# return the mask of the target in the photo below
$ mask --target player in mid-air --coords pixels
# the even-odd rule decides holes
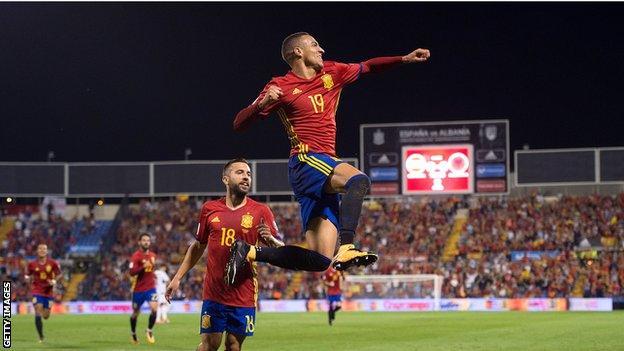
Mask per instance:
[[[291,69],[286,75],[271,79],[251,105],[243,109],[236,115],[233,125],[236,131],[243,130],[256,120],[267,118],[273,111],[278,116],[285,129],[290,141],[289,180],[301,208],[301,215],[308,248],[315,252],[292,246],[262,250],[239,243],[235,246],[236,251],[232,256],[232,265],[242,265],[245,259],[266,262],[285,268],[313,271],[325,271],[330,264],[338,270],[345,270],[354,265],[369,265],[377,261],[377,255],[356,249],[353,243],[363,201],[370,187],[370,178],[356,168],[336,157],[335,147],[336,125],[335,117],[341,92],[344,87],[358,79],[361,74],[380,71],[397,65],[427,61],[430,56],[429,50],[419,48],[404,56],[380,57],[354,64],[347,64],[322,60],[324,51],[312,36],[303,31],[289,35],[283,42],[281,54]],[[338,237],[341,244],[334,257]],[[343,193],[342,202],[338,197]]]
[[[156,279],[156,291],[158,295],[157,323],[170,323],[168,316],[169,304],[165,298],[166,287],[170,281],[170,279],[167,273],[167,267],[164,263],[155,271]]]
[[[328,319],[330,327],[335,319],[336,312],[340,310],[342,306],[341,304],[342,300],[342,283],[344,280],[344,275],[342,271],[338,271],[331,267],[323,274],[322,279],[324,284],[326,288],[326,294],[328,302]]]
[[[47,320],[50,315],[50,301],[53,300],[53,288],[62,278],[60,267],[57,261],[48,258],[48,249],[46,244],[39,244],[37,247],[37,258],[28,263],[27,270],[25,277],[26,281],[31,283],[31,290],[35,312],[35,323],[39,338],[41,344],[44,340],[42,318]]]
[[[234,159],[224,166],[222,180],[226,188],[226,196],[220,199],[205,202],[200,213],[196,239],[190,246],[181,265],[167,288],[166,297],[168,301],[178,288],[183,277],[199,261],[207,246],[208,250],[203,290],[203,302],[200,323],[201,342],[198,347],[198,351],[216,351],[220,346],[225,332],[225,350],[239,351],[246,337],[254,335],[255,311],[258,288],[255,263],[247,263],[239,268],[236,281],[229,285],[225,283],[225,268],[230,252],[230,248],[236,240],[242,240],[249,244],[256,244],[261,241],[272,247],[282,246],[272,212],[269,207],[246,197],[251,188],[251,170],[248,163],[243,159]]]
[[[129,265],[129,274],[135,278],[132,297],[132,305],[133,311],[130,320],[132,339],[133,344],[138,344],[138,339],[136,333],[136,325],[140,310],[144,302],[148,301],[151,311],[149,318],[148,327],[146,330],[146,338],[148,343],[155,344],[155,339],[153,333],[153,327],[155,323],[158,305],[156,287],[156,277],[154,271],[156,256],[149,248],[151,243],[151,236],[146,233],[142,233],[139,237],[139,248],[132,256]]]

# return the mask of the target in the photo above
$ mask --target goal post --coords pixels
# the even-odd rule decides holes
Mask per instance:
[[[345,279],[349,285],[356,284],[366,285],[366,289],[371,290],[373,294],[381,291],[385,294],[387,294],[394,298],[432,298],[434,303],[434,310],[440,310],[441,291],[442,291],[443,276],[432,274],[417,274],[413,275],[347,275]]]

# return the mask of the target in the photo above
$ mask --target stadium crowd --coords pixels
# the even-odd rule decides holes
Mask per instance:
[[[374,200],[366,202],[356,238],[363,249],[380,253],[378,263],[357,272],[363,274],[437,274],[443,276],[442,297],[513,297],[622,296],[624,279],[624,193],[613,196],[565,196],[551,198],[535,195],[520,198],[474,197],[437,199],[413,198]],[[127,300],[130,296],[130,281],[127,273],[128,259],[135,250],[138,233],[145,232],[152,234],[152,248],[157,254],[159,264],[166,267],[170,275],[176,270],[188,246],[193,241],[201,200],[183,200],[143,201],[129,208],[116,233],[116,241],[108,252],[101,256],[96,279],[86,279],[79,290],[79,298],[91,300]],[[33,254],[33,243],[47,241],[53,252],[65,252],[74,239],[70,223],[56,217],[48,221],[32,219],[25,213],[2,246],[2,264],[11,278],[17,282],[22,259]],[[319,274],[288,271],[259,263],[259,299],[320,298],[325,295]],[[400,284],[390,289],[387,285],[370,283],[362,286],[353,285],[348,289],[347,297],[408,297],[429,296],[433,290],[431,284]],[[304,243],[297,203],[275,203],[271,206],[284,241],[288,244]],[[201,261],[185,278],[175,299],[200,299],[206,261]],[[458,233],[453,233],[453,226],[459,209],[468,212],[467,220]],[[452,234],[458,236],[456,254],[448,257],[443,254]],[[27,293],[20,293],[16,299],[27,299]],[[591,247],[603,247],[598,252]]]
[[[57,259],[63,258],[69,250],[70,246],[76,243],[81,235],[88,233],[89,225],[84,226],[82,231],[77,232],[74,227],[79,218],[67,220],[51,211],[43,213],[29,209],[25,209],[16,216],[13,226],[8,232],[5,239],[0,245],[0,272],[4,280],[10,280],[14,282],[12,289],[13,299],[17,301],[30,300],[29,290],[23,278],[25,274],[28,261],[36,257],[37,245],[41,243],[47,244],[50,257]],[[56,298],[60,299],[63,293],[63,285],[59,284],[55,292]],[[92,218],[81,218],[87,223],[93,223]]]

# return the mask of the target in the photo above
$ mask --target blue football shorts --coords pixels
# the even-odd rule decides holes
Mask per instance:
[[[337,165],[345,162],[341,160],[322,153],[301,153],[291,157],[288,164],[289,168],[289,180],[295,196],[300,205],[303,229],[306,230],[309,221],[314,218],[321,217],[328,219],[339,229],[339,219],[338,219],[340,196],[339,194],[327,194],[322,191],[330,174]]]
[[[255,315],[256,309],[253,307],[240,307],[230,306],[209,300],[203,300],[200,322],[200,334],[207,333],[218,333],[227,332],[233,334],[248,336],[252,336],[255,328]]]

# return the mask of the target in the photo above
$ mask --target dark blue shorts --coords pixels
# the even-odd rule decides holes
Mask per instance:
[[[300,204],[303,229],[306,230],[309,221],[314,218],[319,217],[323,217],[329,219],[339,230],[339,221],[338,219],[340,196],[339,194],[327,194],[322,191],[330,174],[336,166],[344,161],[330,156],[326,154],[316,153],[306,153],[292,156],[289,160],[289,180],[295,196]]]
[[[341,294],[337,294],[335,295],[328,295],[327,298],[330,303],[342,302],[342,296]]]
[[[202,306],[200,325],[200,334],[207,333],[221,333],[225,331],[232,334],[248,336],[252,336],[255,328],[255,315],[256,309],[253,307],[239,307],[229,306],[208,300],[204,300]]]
[[[53,299],[50,297],[48,297],[40,295],[33,295],[33,299],[32,300],[33,304],[42,304],[43,306],[43,308],[48,309],[50,308],[50,301]]]
[[[158,296],[156,292],[156,288],[141,292],[134,292],[132,295],[132,304],[134,309],[140,309],[144,302],[156,301],[158,300]]]

